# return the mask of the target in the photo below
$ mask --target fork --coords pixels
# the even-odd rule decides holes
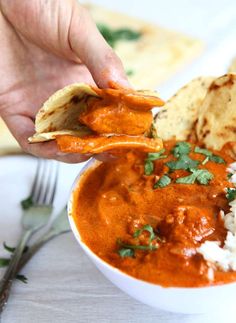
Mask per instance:
[[[27,200],[31,201],[31,203],[23,213],[22,218],[22,225],[23,231],[20,240],[12,256],[8,267],[3,277],[0,282],[0,313],[2,312],[8,300],[12,284],[17,271],[17,268],[20,262],[23,253],[29,240],[34,233],[46,225],[53,210],[53,202],[56,191],[59,165],[58,162],[39,159],[38,162],[30,196]]]

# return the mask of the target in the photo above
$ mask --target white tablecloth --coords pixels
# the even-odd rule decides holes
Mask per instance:
[[[236,322],[235,313],[224,313],[217,309],[215,313],[200,315],[184,315],[164,312],[141,304],[120,291],[102,276],[84,254],[71,234],[66,234],[48,243],[32,260],[22,272],[28,277],[28,285],[17,282],[14,285],[8,305],[1,319],[3,323],[92,322],[110,323],[121,322],[140,322],[203,323]],[[232,0],[218,1],[191,1],[183,0],[175,1],[167,0],[163,1],[147,0],[142,2],[133,0],[121,0],[116,2],[97,0],[96,2],[142,17],[171,28],[175,28],[201,38],[208,42],[205,55],[159,89],[163,96],[167,97],[182,84],[197,75],[220,74],[225,72],[230,60],[236,53],[235,30],[236,24],[231,21],[236,15],[236,6]],[[10,158],[0,159],[0,255],[7,255],[1,246],[2,241],[7,241],[9,245],[15,245],[20,233],[20,213],[19,200],[27,196],[34,171],[35,161]],[[81,166],[62,164],[60,172],[60,182],[56,202],[56,212],[60,209],[66,201],[70,187]]]

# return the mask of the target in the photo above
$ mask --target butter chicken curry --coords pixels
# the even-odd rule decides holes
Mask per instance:
[[[229,209],[227,192],[235,193],[226,168],[233,161],[227,153],[228,149],[227,145],[220,151],[211,151],[187,142],[180,142],[170,141],[165,143],[163,150],[157,153],[144,153],[131,151],[115,161],[100,164],[92,170],[88,170],[82,178],[79,186],[74,193],[73,210],[72,215],[77,226],[83,241],[94,253],[113,266],[136,278],[164,286],[187,287],[196,287],[229,282],[236,279],[236,271],[224,272],[208,262],[203,257],[197,250],[204,241],[218,241],[222,246],[227,234],[221,215],[223,211],[227,213]]]

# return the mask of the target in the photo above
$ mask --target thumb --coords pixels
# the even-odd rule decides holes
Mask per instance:
[[[109,80],[116,82],[124,86],[130,86],[127,79],[122,63],[118,57],[104,39],[98,30],[88,11],[75,0],[36,0],[32,1],[26,0],[0,0],[0,10],[12,25],[16,31],[26,38],[31,43],[33,43],[42,48],[57,55],[76,62],[80,59],[88,68],[98,86],[107,88]]]
[[[84,63],[87,66],[95,81],[100,87],[107,87],[110,80],[120,84],[121,85],[131,87],[128,81],[121,61],[119,58],[105,40],[98,30],[87,9],[77,5],[73,10],[69,34],[69,39],[70,45],[73,51]]]

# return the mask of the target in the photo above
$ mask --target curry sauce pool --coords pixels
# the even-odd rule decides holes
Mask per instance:
[[[165,142],[165,150],[155,154],[146,154],[130,152],[115,161],[101,164],[85,174],[82,178],[79,186],[74,192],[72,215],[84,243],[96,254],[111,265],[136,278],[164,286],[187,287],[195,287],[226,283],[236,280],[236,273],[232,271],[224,272],[208,262],[197,252],[197,248],[206,240],[219,241],[222,245],[226,236],[226,230],[220,215],[221,211],[228,212],[229,207],[225,189],[234,186],[228,181],[227,172],[227,166],[234,161],[227,155],[227,149],[215,152],[210,151],[188,143],[178,143],[172,142]]]

